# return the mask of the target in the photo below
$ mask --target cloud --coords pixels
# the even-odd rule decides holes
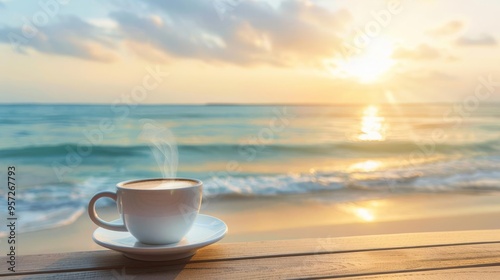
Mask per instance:
[[[17,49],[20,53],[32,49],[45,53],[62,55],[106,62],[112,61],[124,53],[123,48],[140,56],[144,59],[168,61],[175,58],[200,60],[212,63],[224,63],[241,65],[264,64],[285,67],[299,65],[322,65],[322,61],[342,52],[342,36],[352,19],[351,14],[345,10],[333,11],[303,0],[283,0],[276,6],[272,6],[266,1],[254,1],[220,0],[228,5],[223,18],[219,17],[221,12],[214,1],[185,0],[181,1],[159,1],[147,0],[130,2],[126,1],[116,1],[106,4],[110,12],[108,18],[93,18],[84,20],[75,16],[58,17],[49,25],[39,28],[35,37],[21,40]],[[0,42],[11,43],[8,37],[10,33],[22,34],[22,28],[0,27]]]
[[[400,47],[394,51],[393,57],[397,59],[410,59],[419,60],[436,59],[441,58],[442,55],[439,50],[426,44],[421,44],[415,49],[408,49]]]
[[[446,101],[447,95],[442,93],[444,88],[450,88],[458,85],[460,80],[459,77],[447,72],[445,72],[435,69],[429,69],[426,65],[426,67],[408,70],[398,73],[398,79],[394,81],[393,87],[397,89],[398,88],[402,91],[414,91],[419,97],[426,96],[438,99],[435,101]]]
[[[116,43],[111,39],[109,34],[105,34],[99,29],[85,21],[75,16],[63,16],[49,26],[37,27],[32,24],[17,28],[11,27],[6,27],[0,28],[0,42],[11,44],[18,52],[27,54],[26,49],[33,49],[43,53],[63,55],[98,61],[107,62],[113,61],[116,57],[114,53]]]
[[[437,81],[453,81],[457,79],[457,77],[448,73],[436,70],[431,70],[431,71],[427,73],[427,77],[425,78],[431,79]]]
[[[439,27],[435,28],[427,32],[432,36],[435,37],[445,37],[457,35],[464,30],[465,23],[459,20],[452,20]],[[454,42],[458,45],[465,46],[489,46],[496,45],[497,43],[496,39],[492,36],[488,34],[482,34],[478,36],[461,36]]]
[[[465,46],[492,46],[497,44],[497,42],[495,38],[490,35],[486,34],[481,34],[480,36],[472,37],[461,36],[456,42],[458,45]]]
[[[265,1],[235,1],[231,9],[226,11],[223,19],[221,20],[215,6],[209,1],[184,0],[186,1],[145,1],[149,6],[149,12],[135,13],[123,10],[114,12],[110,15],[118,24],[119,31],[128,39],[140,43],[145,43],[156,48],[171,57],[191,58],[214,62],[238,64],[269,64],[283,66],[293,65],[297,63],[314,63],[322,58],[331,56],[340,50],[341,39],[339,35],[350,20],[350,14],[344,10],[333,12],[303,1],[293,0],[284,1],[277,7],[272,7]]]
[[[407,82],[413,82],[417,85],[422,86],[422,84],[433,83],[444,83],[453,82],[457,80],[459,76],[456,76],[451,73],[436,69],[431,69],[427,67],[419,68],[409,69],[403,71],[398,74],[401,79]]]
[[[453,20],[448,22],[441,26],[427,32],[432,36],[437,37],[443,37],[455,35],[464,29],[465,25],[465,23],[461,21],[457,20]]]

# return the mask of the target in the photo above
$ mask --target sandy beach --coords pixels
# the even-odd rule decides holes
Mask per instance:
[[[218,217],[226,222],[229,228],[228,235],[220,242],[241,242],[250,241],[366,235],[419,232],[490,229],[500,228],[500,213],[499,194],[415,194],[397,195],[387,198],[366,200],[354,202],[335,202],[324,198],[335,194],[329,193],[317,193],[306,195],[294,195],[254,199],[247,198],[217,199],[206,200],[200,212]],[[40,231],[17,234],[17,254],[21,255],[105,249],[92,242],[91,236],[96,227],[85,213],[73,223],[65,226]],[[105,219],[112,219],[117,216],[115,208],[107,207],[98,210]],[[1,249],[6,251],[7,243],[4,237],[0,241]]]

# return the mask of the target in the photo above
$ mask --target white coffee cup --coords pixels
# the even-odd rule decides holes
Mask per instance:
[[[192,226],[200,208],[202,197],[202,182],[194,179],[178,178],[168,178],[164,179],[150,179],[127,181],[118,183],[116,193],[106,191],[95,194],[88,204],[88,212],[91,219],[96,225],[109,230],[122,231],[128,231],[142,243],[158,245],[179,242],[185,236]],[[95,208],[96,201],[103,197],[107,197],[116,201],[123,224],[119,225],[110,223],[103,220],[97,215]]]

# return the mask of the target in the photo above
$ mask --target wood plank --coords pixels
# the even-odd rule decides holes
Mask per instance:
[[[500,230],[486,230],[482,231],[472,231],[404,234],[333,238],[269,241],[245,243],[221,244],[215,244],[200,250],[191,260],[192,263],[219,260],[229,260],[255,258],[268,258],[274,256],[289,256],[313,254],[320,254],[394,249],[399,248],[413,248],[433,246],[449,246],[455,244],[488,243],[500,241]],[[18,262],[17,273],[50,272],[73,270],[116,269],[124,266],[131,267],[147,267],[162,266],[169,264],[175,264],[175,262],[159,262],[147,263],[128,259],[118,253],[108,250],[98,251],[67,253],[43,255],[18,256]],[[0,262],[0,276],[13,274],[7,274],[6,257],[1,257]],[[185,260],[177,263],[185,263]]]
[[[500,244],[484,244],[404,249],[366,251],[281,257],[198,262],[157,267],[130,267],[126,266],[113,269],[97,270],[52,274],[40,274],[36,276],[50,277],[84,279],[95,277],[111,279],[117,275],[127,276],[125,279],[142,279],[147,277],[158,278],[194,279],[198,278],[209,279],[247,279],[292,278],[314,278],[367,276],[381,274],[388,274],[443,269],[458,269],[482,266],[500,266]]]
[[[234,273],[234,270],[228,271],[211,271],[207,274],[204,270],[189,271],[191,273],[184,273],[182,269],[163,271],[158,267],[155,271],[150,270],[136,271],[131,270],[99,271],[95,271],[71,273],[45,274],[30,275],[29,278],[23,278],[27,276],[19,276],[11,279],[31,279],[32,277],[38,279],[235,279],[236,276],[239,279],[269,279],[269,277],[278,278],[302,278],[307,276],[299,274],[288,275],[286,274],[276,274],[280,272],[268,273],[267,269],[262,273]],[[498,269],[494,271],[488,272],[484,271],[485,267],[479,267],[470,272],[464,272],[459,269],[430,271],[419,271],[410,273],[384,274],[367,277],[341,277],[336,279],[432,279],[498,279]],[[321,276],[316,276],[316,278],[333,279],[335,278],[325,278]]]
[[[490,267],[480,267],[456,269],[449,269],[426,271],[420,271],[408,273],[382,274],[358,277],[322,278],[320,279],[334,279],[357,280],[444,280],[468,280],[472,279],[491,280],[498,280],[500,276],[500,266],[494,266]],[[21,276],[14,277],[10,279],[51,279],[55,280],[64,279],[98,279],[135,280],[142,279],[136,275],[130,275],[125,271],[119,271],[117,270],[110,273],[107,271],[98,271],[73,273],[32,275],[31,277]],[[146,279],[182,279],[182,277],[175,277],[175,274],[171,274],[169,278],[167,273],[155,273],[147,275],[140,275]],[[192,279],[201,279],[199,278],[211,279],[200,276]]]
[[[431,280],[447,280],[451,279],[456,280],[468,280],[473,279],[492,280],[496,280],[500,279],[500,266],[490,266],[488,267],[479,267],[455,269],[449,269],[426,271],[418,271],[407,273],[383,274],[367,276],[353,277],[329,278],[324,278],[327,279],[364,280],[387,280],[385,279],[394,280],[416,280],[420,279]]]

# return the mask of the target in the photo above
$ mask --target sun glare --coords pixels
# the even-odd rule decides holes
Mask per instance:
[[[372,222],[376,220],[376,211],[375,211],[378,206],[373,200],[372,202],[364,203],[352,203],[340,204],[338,208],[345,212],[362,221],[367,222]]]
[[[354,54],[351,56],[344,57],[327,62],[330,67],[330,72],[335,76],[343,78],[354,78],[363,83],[372,83],[378,80],[389,70],[394,66],[395,62],[391,57],[394,49],[393,44],[388,41],[382,39],[375,42],[373,42],[365,48],[358,54]]]
[[[368,161],[364,161],[356,163],[350,166],[348,170],[352,171],[371,172],[376,170],[380,168],[382,166],[382,162],[373,160],[366,160]]]
[[[361,132],[357,138],[363,141],[383,141],[385,138],[385,118],[380,116],[379,115],[379,109],[375,106],[371,105],[364,110],[362,119],[361,124]]]
[[[375,218],[373,212],[368,209],[364,208],[359,208],[355,210],[355,213],[358,217],[367,222],[371,222],[374,221]]]

